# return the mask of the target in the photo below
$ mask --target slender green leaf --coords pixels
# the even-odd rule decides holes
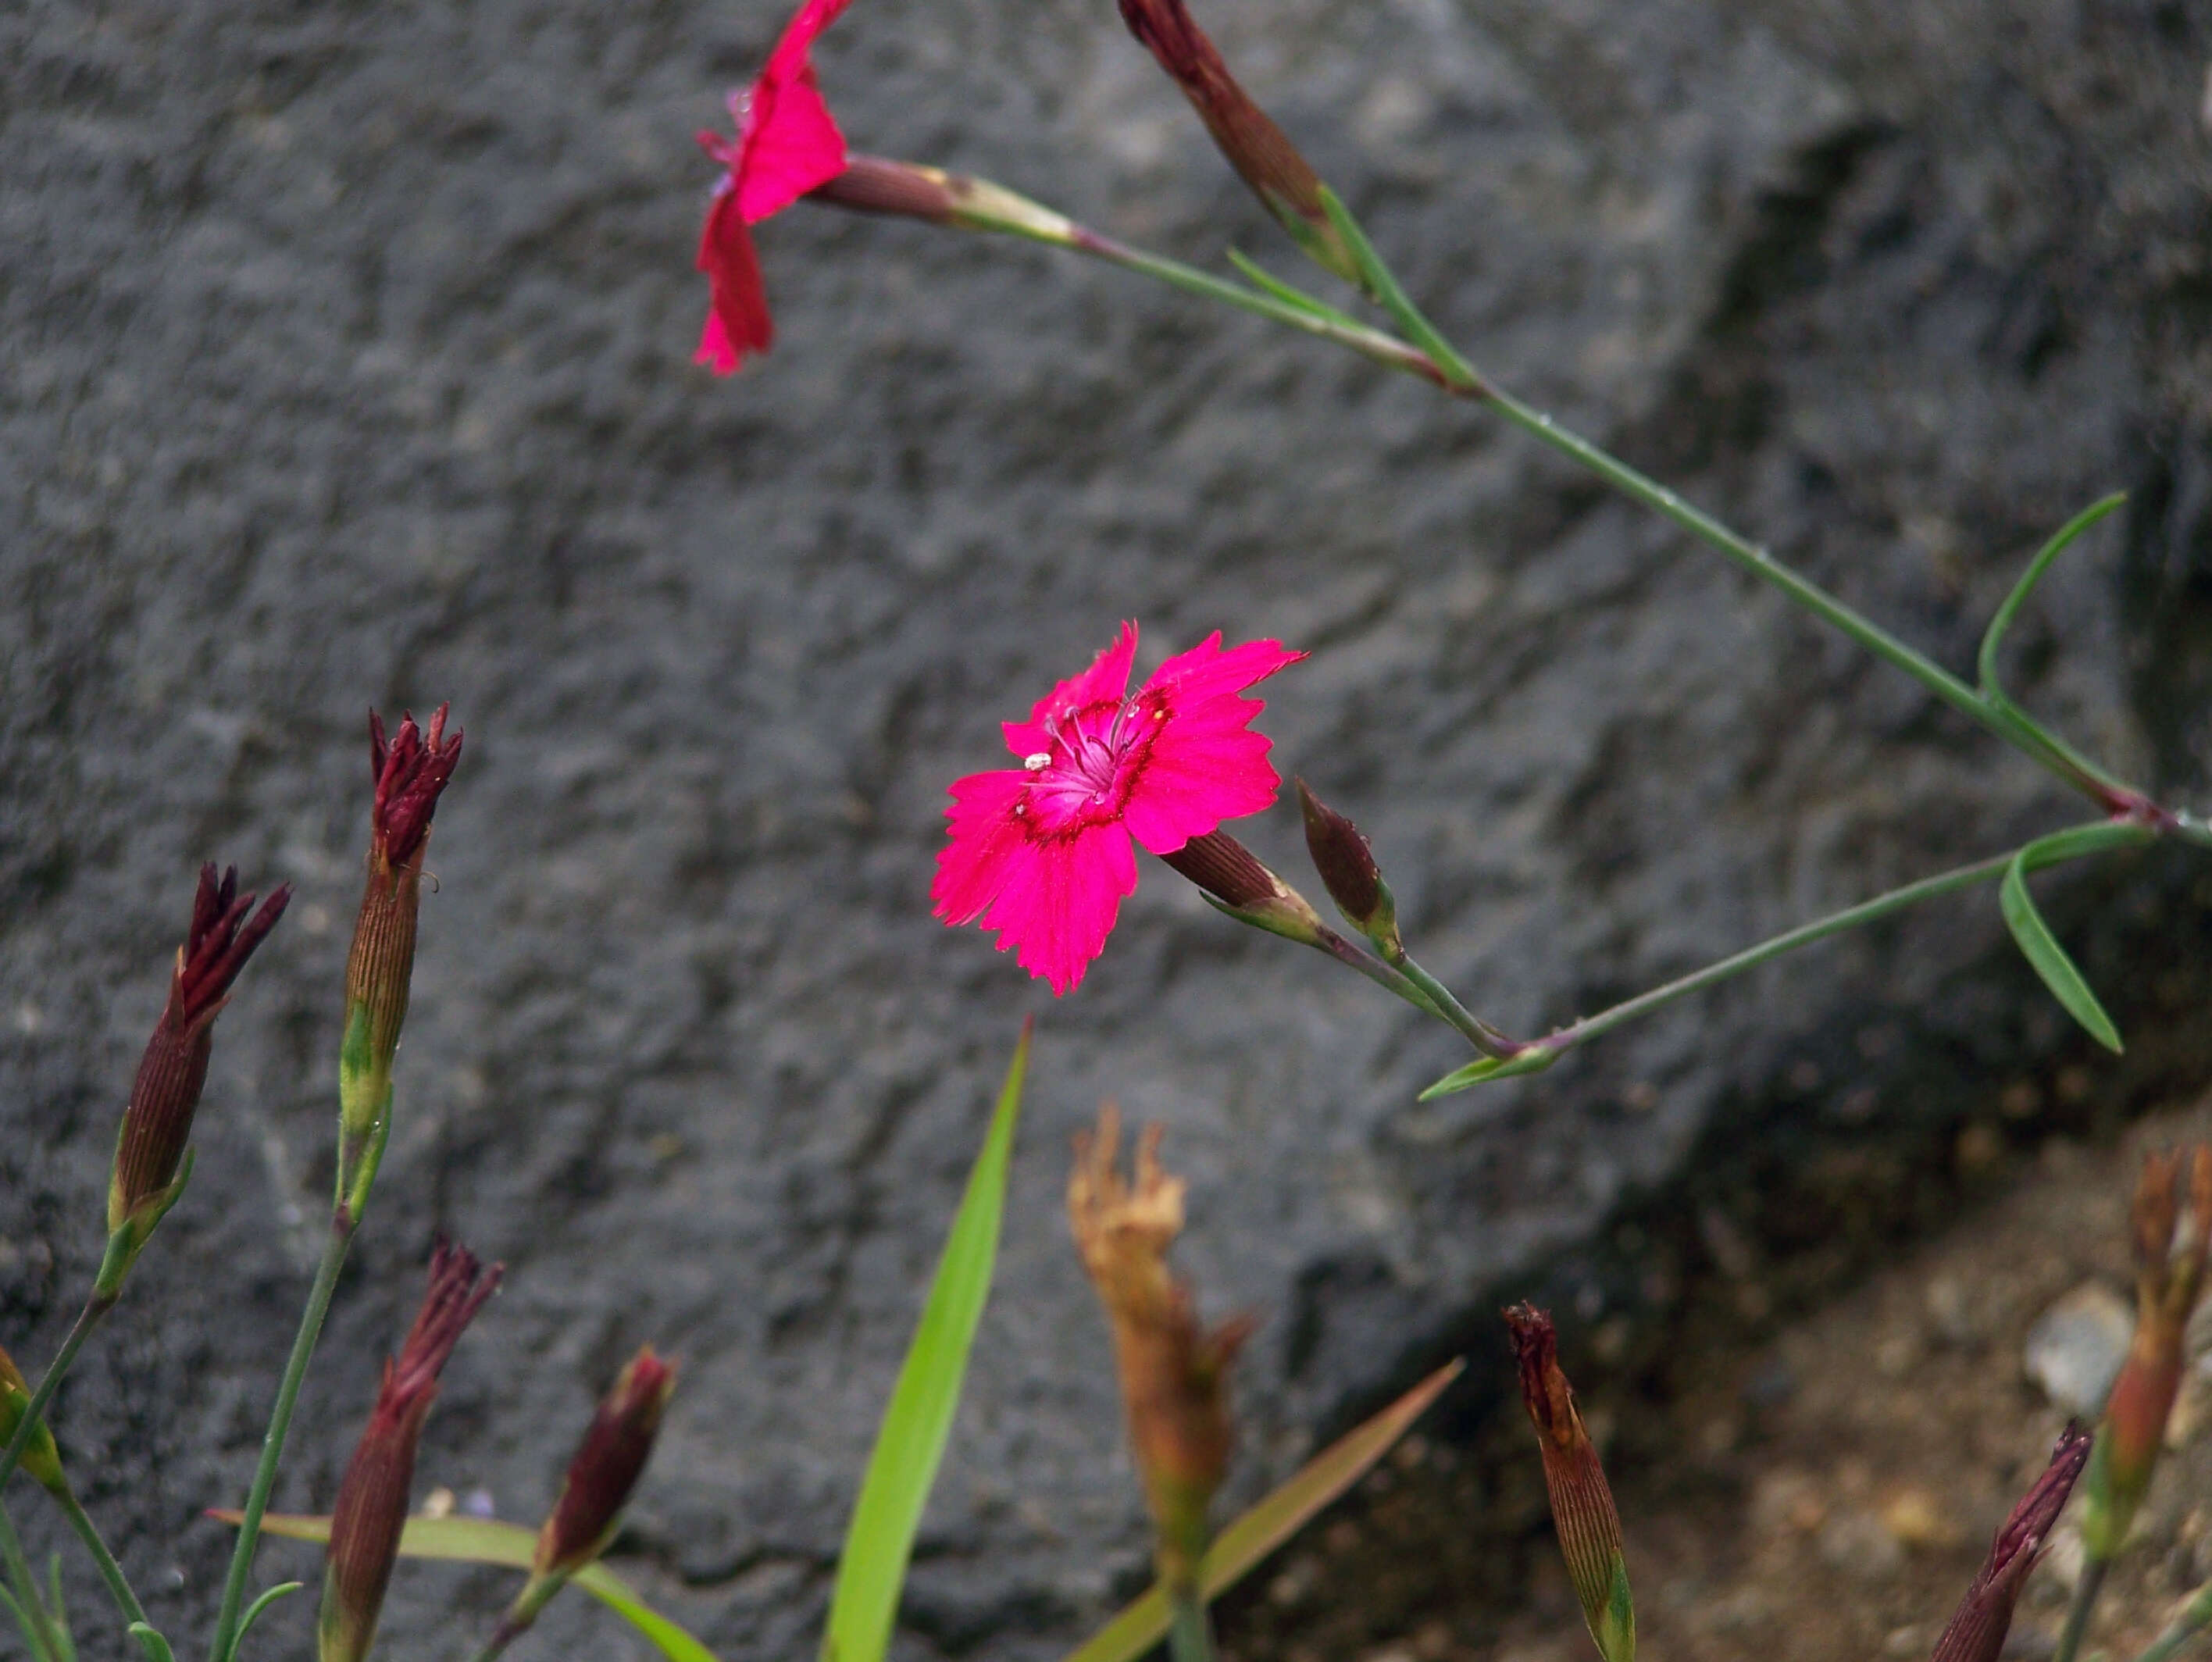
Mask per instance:
[[[303,1584],[296,1580],[272,1586],[257,1598],[243,1614],[239,1630],[239,1640],[241,1644],[259,1615],[279,1598],[300,1589]]]
[[[2027,889],[2026,877],[2036,845],[2031,844],[2014,858],[2001,884],[2000,899],[2003,918],[2024,955],[2057,1000],[2094,1039],[2117,1054],[2124,1050],[2120,1034],[2081,974],[2046,925]]]
[[[1367,1471],[1401,1435],[1463,1369],[1464,1362],[1455,1359],[1436,1371],[1395,1402],[1333,1444],[1290,1479],[1220,1532],[1206,1555],[1200,1568],[1201,1592],[1210,1600],[1234,1585]],[[1066,1662],[1134,1662],[1166,1635],[1170,1619],[1166,1602],[1157,1586],[1133,1602],[1070,1657]]]
[[[138,1641],[150,1662],[174,1662],[173,1653],[165,1636],[149,1624],[143,1622],[133,1622],[129,1626],[127,1632]]]
[[[1426,1101],[1468,1089],[1478,1084],[1507,1077],[1517,1077],[1543,1071],[1557,1061],[1560,1051],[1548,1049],[1531,1051],[1509,1059],[1482,1056],[1431,1084],[1420,1093],[1418,1100]]]
[[[1479,385],[1480,378],[1412,301],[1355,219],[1334,191],[1325,185],[1320,191],[1322,204],[1333,226],[1350,248],[1360,273],[1363,287],[1388,311],[1408,339],[1428,355],[1447,379],[1461,387]]]
[[[36,1662],[49,1662],[36,1626],[15,1597],[3,1587],[0,1587],[0,1604],[3,1604],[15,1622],[24,1640],[28,1652]]]
[[[532,1565],[538,1532],[514,1524],[476,1519],[410,1517],[404,1526],[399,1550],[403,1557],[483,1563],[527,1571]],[[602,1563],[594,1563],[571,1578],[571,1584],[589,1592],[636,1627],[672,1662],[718,1662],[711,1651],[674,1623],[648,1608],[629,1585]],[[327,1542],[331,1524],[329,1516],[268,1514],[262,1522],[263,1534],[313,1542]],[[242,1515],[234,1510],[210,1510],[209,1516],[235,1526]]]
[[[1998,675],[1998,655],[2002,637],[2050,566],[2075,539],[2126,502],[2125,493],[2117,493],[2104,498],[2075,515],[2057,531],[2040,549],[1990,622],[1981,644],[1978,660],[1980,689],[1984,695],[2000,701],[2005,699]]]
[[[983,1145],[947,1239],[927,1299],[881,1422],[841,1554],[822,1654],[830,1662],[881,1662],[888,1646],[916,1530],[950,1435],[974,1337],[992,1281],[1033,1023],[1025,1022]]]
[[[1358,327],[1358,321],[1343,312],[1279,279],[1232,246],[1226,251],[1230,262],[1251,282],[1277,300],[1329,322]]]

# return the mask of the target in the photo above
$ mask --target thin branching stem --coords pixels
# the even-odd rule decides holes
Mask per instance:
[[[243,1511],[210,1654],[210,1662],[232,1662],[239,1636],[246,1582],[250,1574],[260,1527],[276,1481],[289,1422],[355,1230],[356,1215],[343,1203],[334,1210],[330,1231],[270,1416],[252,1488]]]
[[[87,1338],[115,1303],[114,1295],[94,1292],[88,1300],[60,1348],[33,1392],[0,1460],[0,1487],[3,1487],[44,1419],[46,1410]]]
[[[2137,1656],[2135,1662],[2169,1662],[2195,1635],[2212,1623],[2212,1583],[2209,1583],[2184,1604],[2154,1641]]]
[[[53,1497],[93,1560],[127,1628],[135,1623],[152,1627],[120,1565],[105,1543],[95,1525],[71,1489],[64,1489]]]
[[[1165,1589],[1170,1614],[1169,1648],[1171,1662],[1216,1662],[1210,1622],[1203,1595],[1194,1582],[1186,1581],[1170,1586]]]
[[[2073,1662],[2087,1629],[2110,1568],[2110,1559],[2090,1559],[2085,1563],[2065,1619],[2053,1658],[2053,1662]]]
[[[66,1662],[74,1653],[66,1635],[57,1633],[55,1618],[40,1592],[37,1579],[24,1554],[21,1539],[4,1503],[0,1503],[0,1562],[3,1562],[16,1604],[32,1631],[25,1635],[42,1653],[41,1662]]]

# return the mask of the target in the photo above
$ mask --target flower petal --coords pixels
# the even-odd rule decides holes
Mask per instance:
[[[1052,727],[1066,714],[1100,702],[1116,703],[1124,697],[1138,640],[1138,627],[1133,622],[1125,621],[1115,643],[1103,650],[1086,670],[1058,685],[1035,705],[1027,721],[1001,724],[1006,743],[1015,755],[1023,756],[1052,749]]]
[[[845,171],[846,143],[820,93],[810,55],[814,40],[845,9],[850,0],[808,0],[782,34],[751,90],[739,136],[736,176],[740,209],[746,223],[755,223],[782,209],[803,194]]]
[[[998,770],[961,777],[949,788],[954,802],[947,810],[949,840],[939,852],[932,890],[936,916],[951,925],[965,925],[979,917],[1007,885],[1014,861],[1023,854],[1031,830],[1015,812],[1028,782],[1021,770]]]
[[[1073,834],[1048,837],[1030,845],[1009,864],[1008,882],[983,921],[985,928],[999,930],[998,949],[1018,948],[1018,960],[1032,975],[1048,981],[1057,997],[1073,989],[1100,952],[1116,920],[1121,900],[1135,890],[1137,876],[1132,842],[1121,826],[1109,822],[1086,827]]]
[[[726,181],[717,191],[704,225],[696,264],[710,281],[710,307],[694,360],[724,375],[735,372],[747,353],[766,352],[773,343],[774,331],[757,257],[750,232],[737,209],[735,195]]]
[[[1249,642],[1222,653],[1218,633],[1195,648],[1168,660],[1139,692],[1137,719],[1156,722],[1158,730],[1123,807],[1122,822],[1148,852],[1170,853],[1231,819],[1261,811],[1273,802],[1281,780],[1267,759],[1272,741],[1248,727],[1265,707],[1262,701],[1239,696],[1243,688],[1306,656],[1272,640]]]

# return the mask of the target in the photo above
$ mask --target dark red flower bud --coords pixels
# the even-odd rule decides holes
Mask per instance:
[[[499,1264],[484,1270],[471,1253],[441,1239],[434,1251],[424,1301],[396,1362],[387,1358],[376,1404],[340,1484],[333,1511],[319,1622],[320,1662],[361,1662],[369,1649],[398,1552],[422,1429],[437,1391],[439,1375],[470,1320],[496,1289],[504,1270]]]
[[[374,796],[373,813],[374,836],[385,861],[393,867],[405,866],[414,858],[428,833],[437,801],[456,767],[464,737],[457,729],[449,743],[442,739],[450,705],[443,703],[434,714],[426,735],[406,712],[398,728],[388,743],[380,718],[372,710],[369,717]]]
[[[675,1382],[675,1368],[646,1346],[624,1368],[599,1408],[567,1471],[561,1493],[538,1537],[535,1562],[536,1574],[572,1574],[600,1555],[648,1459]]]
[[[1504,1311],[1515,1346],[1525,1406],[1538,1433],[1547,1491],[1564,1559],[1594,1641],[1607,1662],[1632,1662],[1635,1647],[1634,1614],[1619,1516],[1601,1465],[1577,1407],[1573,1390],[1557,1362],[1557,1333],[1548,1313],[1526,1302]]]
[[[175,1198],[173,1190],[205,1080],[211,1049],[211,1028],[237,975],[283,913],[289,899],[289,887],[279,886],[255,913],[253,893],[238,894],[236,869],[226,868],[219,880],[211,863],[202,868],[187,940],[177,955],[167,999],[143,1054],[119,1131],[107,1204],[111,1234],[134,1222],[147,1233]]]
[[[2089,1455],[2092,1439],[2081,1427],[2069,1422],[2055,1447],[2048,1468],[2024,1495],[1994,1538],[1989,1557],[1975,1578],[1935,1647],[1932,1662],[1996,1662],[2002,1650],[2018,1598]]]
[[[1346,919],[1380,946],[1394,962],[1404,955],[1397,928],[1395,901],[1374,858],[1368,840],[1353,822],[1326,805],[1301,779],[1297,780],[1309,852],[1328,892]]]
[[[1230,834],[1217,831],[1191,840],[1181,848],[1161,857],[1165,863],[1191,881],[1233,917],[1307,944],[1319,944],[1322,937],[1319,917],[1307,901]]]
[[[463,735],[443,737],[449,706],[441,705],[425,734],[408,714],[388,742],[380,719],[372,711],[369,719],[374,792],[366,885],[349,956],[346,977],[346,1022],[340,1055],[341,1159],[349,1205],[356,1210],[366,1196],[353,1194],[353,1175],[364,1162],[373,1174],[372,1145],[380,1146],[392,1096],[392,1068],[407,1011],[416,946],[422,857],[433,813],[459,760]]]
[[[1132,33],[1182,89],[1222,154],[1310,258],[1347,282],[1362,282],[1359,264],[1334,227],[1322,200],[1322,181],[1296,147],[1236,81],[1214,43],[1195,25],[1183,0],[1119,0],[1122,15]]]

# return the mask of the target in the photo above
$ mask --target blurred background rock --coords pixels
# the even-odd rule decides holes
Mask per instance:
[[[806,1651],[866,1443],[1022,1012],[1042,1023],[998,1290],[910,1592],[902,1652],[1052,1656],[1143,1575],[1145,1543],[1105,1354],[1059,1214],[1066,1135],[1106,1094],[1163,1120],[1194,1192],[1184,1260],[1215,1307],[1267,1313],[1243,1379],[1248,1494],[1441,1351],[1471,1344],[1479,1364],[1437,1435],[1477,1440],[1504,1372],[1489,1314],[1504,1290],[1553,1299],[1620,1379],[1644,1377],[1703,1277],[1753,1331],[1937,1216],[2005,1147],[2204,1077],[2208,869],[2162,855],[2051,880],[2051,912],[2132,1040],[2124,1063],[2093,1056],[2006,945],[1993,895],[1962,898],[1680,1006],[1523,1085],[1413,1106],[1456,1042],[1315,958],[1228,925],[1155,867],[1080,992],[1057,1005],[926,900],[946,781],[998,759],[998,726],[1137,616],[1152,660],[1218,627],[1316,651],[1268,689],[1276,753],[1372,833],[1422,958],[1509,1030],[1539,1030],[1832,907],[2079,816],[2045,779],[1888,671],[1477,413],[1313,343],[1042,252],[797,209],[761,233],[780,344],[732,383],[689,366],[704,292],[690,264],[712,169],[690,147],[783,24],[775,4],[33,4],[0,16],[0,1320],[27,1366],[50,1354],[94,1265],[112,1126],[203,858],[299,895],[222,1025],[192,1188],[61,1401],[58,1428],[161,1625],[204,1629],[228,1544],[198,1509],[242,1491],[325,1200],[340,976],[366,818],[364,710],[453,701],[469,751],[439,821],[392,1155],[299,1419],[281,1504],[325,1507],[437,1227],[512,1268],[448,1374],[422,1476],[533,1521],[594,1394],[641,1339],[680,1354],[685,1381],[627,1544],[633,1570],[729,1658]],[[1201,19],[1478,365],[1725,514],[1921,646],[1960,667],[2033,544],[2070,511],[2118,486],[2132,505],[2057,569],[2014,639],[2018,690],[2120,770],[2201,806],[2212,754],[2212,281],[2204,5],[2046,0],[2022,5],[1216,0]],[[854,146],[980,172],[1164,252],[1211,262],[1224,240],[1290,262],[1105,0],[869,0],[824,39],[822,77]],[[495,1609],[488,1573],[406,1572],[386,1621],[395,1653],[459,1646],[451,1608]],[[618,1656],[626,1640],[579,1608],[538,1642]],[[1290,871],[1298,832],[1281,809],[1245,837]],[[299,1643],[305,1598],[261,1642]],[[272,1543],[266,1580],[314,1562]]]

